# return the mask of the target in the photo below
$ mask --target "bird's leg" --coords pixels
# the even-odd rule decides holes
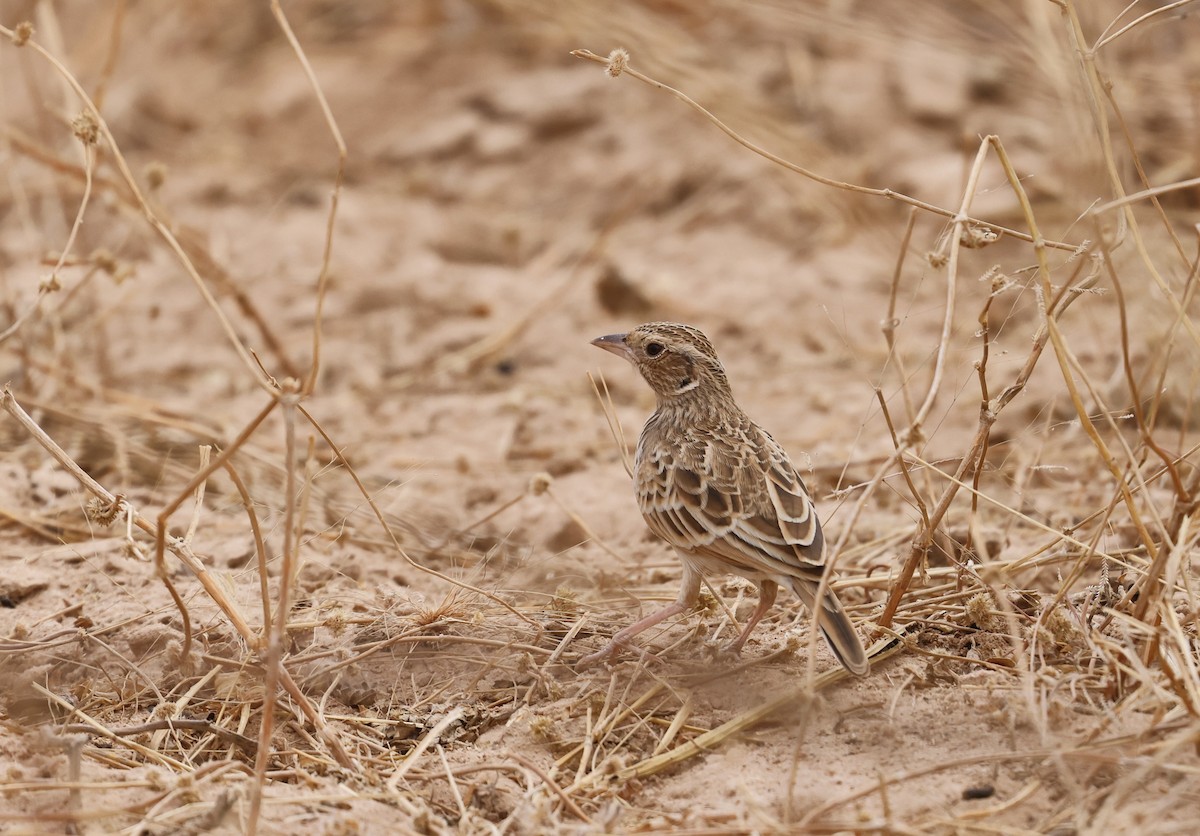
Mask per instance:
[[[759,622],[774,604],[778,589],[777,583],[769,580],[765,580],[758,584],[759,598],[758,605],[747,623],[737,638],[723,649],[727,653],[739,654],[744,643]]]
[[[699,571],[685,563],[682,586],[676,600],[670,605],[641,619],[616,633],[608,644],[600,650],[581,659],[577,666],[585,667],[610,656],[623,645],[627,645],[629,639],[673,616],[685,613],[693,607],[698,599],[702,576]]]

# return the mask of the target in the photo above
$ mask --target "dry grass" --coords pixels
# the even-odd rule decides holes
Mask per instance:
[[[262,303],[204,238],[188,230],[134,168],[105,115],[105,98],[118,96],[126,3],[115,2],[97,74],[81,83],[52,5],[42,4],[32,32],[0,20],[5,62],[18,50],[30,85],[59,93],[4,125],[10,195],[0,207],[33,221],[44,203],[67,219],[45,278],[31,286],[30,252],[0,240],[4,273],[7,479],[40,482],[1,512],[6,552],[92,568],[111,583],[27,616],[21,608],[54,580],[0,586],[21,619],[0,622],[7,774],[0,777],[0,819],[15,832],[273,830],[468,832],[690,828],[694,831],[1051,831],[1188,830],[1200,805],[1200,657],[1197,640],[1195,415],[1197,245],[1183,225],[1194,206],[1195,175],[1139,128],[1153,103],[1128,99],[1142,55],[1187,3],[1147,11],[1088,8],[1067,0],[1007,17],[1065,110],[1039,114],[1062,128],[1045,164],[1062,182],[1032,185],[1008,136],[973,139],[956,205],[941,207],[896,185],[855,185],[830,169],[847,161],[829,148],[803,165],[760,147],[796,139],[750,97],[727,110],[704,99],[743,83],[734,67],[699,66],[683,31],[717,25],[691,9],[637,5],[628,64],[609,68],[622,97],[648,97],[677,129],[733,155],[757,154],[820,187],[803,198],[852,227],[865,216],[895,235],[890,285],[870,301],[881,334],[854,333],[852,354],[871,383],[846,382],[872,399],[850,459],[813,476],[838,505],[831,516],[840,595],[877,643],[866,704],[839,704],[840,724],[862,709],[886,719],[864,733],[881,753],[901,702],[927,688],[975,713],[981,743],[957,757],[902,769],[881,766],[815,805],[797,790],[805,747],[844,675],[822,672],[811,633],[737,662],[700,660],[721,630],[736,630],[737,607],[719,584],[704,613],[649,640],[655,653],[580,674],[571,665],[627,616],[615,608],[663,594],[659,568],[627,578],[595,577],[598,595],[576,584],[534,585],[504,520],[545,513],[619,576],[637,539],[610,542],[593,509],[561,486],[578,464],[561,450],[451,522],[396,511],[377,465],[352,449],[364,429],[317,419],[323,388],[343,387],[347,367],[371,367],[369,355],[328,375],[326,314],[340,287],[336,262],[350,152],[303,30],[273,1],[268,25],[284,40],[331,148],[321,170],[306,170],[330,195],[321,216],[303,317],[285,301]],[[480,376],[550,318],[636,208],[604,206],[591,241],[549,247],[525,267],[550,282],[500,327],[444,347],[391,379],[388,397],[417,400],[445,391],[485,392]],[[224,406],[175,399],[161,381],[121,375],[105,294],[135,268],[182,272],[201,306],[179,302],[178,339],[207,354]],[[711,810],[702,784],[691,800],[659,799],[659,783],[738,743],[779,741],[783,729],[799,736],[769,768],[787,773],[782,798]],[[874,23],[759,3],[733,8],[702,5],[741,36],[770,25],[903,49]],[[472,8],[508,33],[558,47],[549,29],[584,37],[606,31],[590,4],[490,2]],[[591,384],[619,449],[589,453],[596,467],[618,469],[629,438],[611,381]],[[991,776],[960,806],[912,800],[918,790],[978,769]],[[639,65],[642,57],[710,79],[686,95]],[[953,15],[933,41],[966,50],[983,37],[970,21]],[[79,254],[89,224],[132,246]],[[338,585],[360,554],[377,561],[368,582]],[[431,3],[403,25],[436,31],[446,11]],[[481,467],[456,459],[439,479],[474,481]],[[138,308],[126,329],[172,314]],[[110,618],[105,598],[139,606]],[[995,266],[974,274],[980,253],[995,253]],[[870,206],[909,205],[908,219]],[[74,134],[79,162],[62,152]]]

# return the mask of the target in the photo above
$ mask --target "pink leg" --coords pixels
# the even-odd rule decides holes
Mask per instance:
[[[759,585],[759,602],[749,621],[736,639],[724,648],[725,652],[739,654],[744,643],[757,625],[774,604],[778,589],[777,584],[769,580],[764,580]]]
[[[615,634],[609,644],[600,650],[581,659],[577,667],[585,667],[610,656],[622,646],[627,645],[629,639],[669,618],[686,612],[692,608],[698,599],[702,575],[685,563],[682,587],[676,600],[670,605],[639,620]]]

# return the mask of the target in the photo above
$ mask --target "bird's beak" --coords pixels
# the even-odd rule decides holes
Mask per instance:
[[[617,355],[627,360],[632,360],[632,353],[625,341],[626,334],[612,334],[597,338],[591,341],[591,344]]]

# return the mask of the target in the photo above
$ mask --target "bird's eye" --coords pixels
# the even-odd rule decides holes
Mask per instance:
[[[650,357],[655,357],[661,354],[666,349],[661,343],[655,342],[649,342],[645,348],[645,353]]]

